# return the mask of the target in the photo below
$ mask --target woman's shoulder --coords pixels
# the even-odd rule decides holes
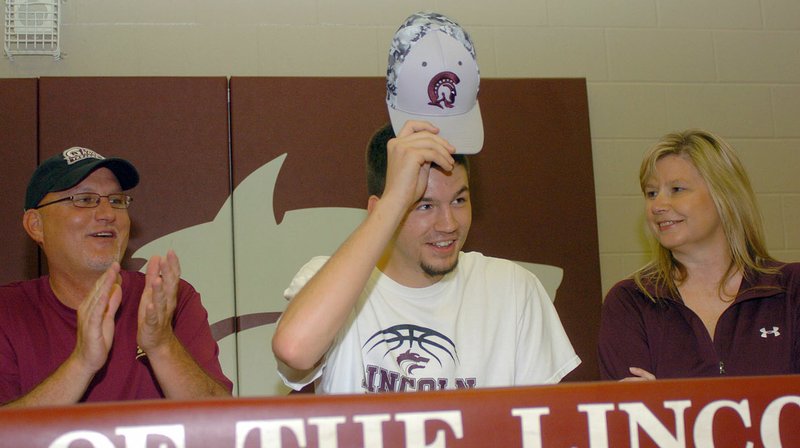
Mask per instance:
[[[800,262],[788,262],[784,263],[778,263],[779,268],[781,272],[788,274],[796,275],[800,274]]]
[[[612,286],[609,291],[609,295],[613,292],[621,292],[626,291],[639,290],[639,289],[632,277],[628,277],[618,281]]]
[[[785,287],[800,288],[800,263],[796,262],[790,262],[786,263],[780,263],[776,265],[780,273],[779,280],[781,286]]]
[[[790,282],[800,282],[800,262],[784,262],[773,260],[764,263],[763,267],[765,268],[774,270],[773,273],[762,274],[760,280],[763,282],[777,282],[784,285]]]
[[[762,264],[764,271],[756,272],[752,270],[748,272],[748,284],[757,296],[762,295],[769,291],[780,290],[786,291],[793,295],[800,290],[800,263],[794,262],[782,262],[774,260],[770,260]]]
[[[646,295],[632,278],[626,278],[619,281],[613,286],[609,290],[605,298],[604,303],[610,301],[636,301],[644,299],[649,300]]]

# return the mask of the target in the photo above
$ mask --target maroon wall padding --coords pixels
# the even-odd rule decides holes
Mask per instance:
[[[586,84],[584,79],[490,79],[481,81],[480,101],[485,131],[485,148],[472,159],[473,222],[466,248],[509,259],[552,265],[564,268],[564,277],[558,290],[555,304],[570,339],[583,362],[568,378],[575,380],[598,380],[596,350],[602,292],[600,275],[595,196]]]
[[[284,153],[288,153],[275,186],[274,206],[277,223],[281,223],[285,211],[315,207],[347,207],[366,208],[367,201],[364,153],[369,136],[388,120],[384,102],[385,82],[384,78],[360,78],[232,77],[230,81],[234,188],[250,173]]]
[[[165,234],[212,220],[230,193],[231,168],[234,187],[253,171],[283,153],[288,154],[275,188],[275,215],[280,222],[285,211],[313,207],[366,207],[364,148],[372,131],[387,121],[384,78],[257,78],[235,77],[231,79],[231,130],[233,153],[228,152],[227,81],[224,77],[206,78],[43,78],[39,80],[39,160],[72,146],[86,146],[104,154],[128,158],[139,168],[143,182],[131,193],[136,199],[132,209],[133,229],[128,253]],[[473,158],[472,186],[474,218],[467,249],[516,260],[555,265],[565,269],[556,304],[570,338],[584,362],[569,379],[597,379],[596,340],[601,296],[594,189],[585,80],[579,79],[483,79],[480,97],[486,136],[485,150]],[[0,80],[0,142],[9,162],[3,169],[3,222],[5,238],[3,272],[7,281],[37,276],[35,250],[19,227],[20,208],[27,180],[37,161],[36,122],[36,80]],[[126,268],[138,269],[143,262],[126,260]]]
[[[2,236],[0,272],[0,284],[23,279],[37,277],[39,273],[37,248],[24,230],[21,223],[22,219],[25,193],[29,177],[37,165],[37,93],[38,79],[0,79],[0,153],[4,162],[0,165],[0,232]]]
[[[594,188],[586,86],[584,79],[483,79],[480,97],[486,137],[484,150],[472,159],[473,224],[466,249],[521,261],[555,265],[564,269],[564,278],[557,295],[556,305],[569,335],[583,362],[569,379],[582,380],[597,379],[596,343],[601,295]],[[371,133],[388,120],[385,102],[385,80],[381,78],[259,78],[234,77],[230,80],[234,186],[249,174],[282,154],[288,154],[276,184],[274,195],[275,215],[280,223],[285,211],[315,207],[366,207],[364,150]]]
[[[131,193],[135,200],[130,210],[133,225],[125,267],[138,270],[145,260],[129,260],[130,254],[143,245],[168,233],[212,220],[230,194],[230,173],[228,135],[227,77],[165,77],[132,78],[120,77],[88,77],[84,78],[40,78],[40,152],[42,160],[71,146],[86,146],[106,156],[117,156],[129,159],[140,172],[140,183]]]

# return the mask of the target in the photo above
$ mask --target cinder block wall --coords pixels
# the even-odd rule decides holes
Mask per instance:
[[[409,13],[419,10],[437,10],[453,17],[472,32],[483,77],[586,77],[588,84],[603,292],[647,259],[637,174],[641,153],[663,133],[688,127],[705,127],[723,135],[738,149],[750,173],[763,210],[769,247],[775,256],[788,261],[800,261],[800,77],[800,2],[793,0],[500,0],[489,2],[474,0],[410,1],[365,0],[136,0],[69,0],[63,3],[63,60],[43,56],[0,59],[0,77],[71,76],[242,75],[275,76],[383,76],[388,46],[394,30]]]

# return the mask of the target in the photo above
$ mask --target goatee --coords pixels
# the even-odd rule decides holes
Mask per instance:
[[[443,276],[451,272],[456,269],[458,262],[457,258],[456,261],[451,265],[447,267],[443,268],[439,268],[423,263],[419,264],[424,273],[430,277],[436,277]]]

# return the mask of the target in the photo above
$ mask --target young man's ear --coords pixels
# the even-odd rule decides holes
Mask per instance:
[[[379,197],[375,195],[371,195],[368,200],[368,205],[367,209],[368,213],[371,213],[375,205],[376,205],[380,198]]]
[[[22,223],[25,230],[28,234],[37,244],[41,244],[43,240],[43,227],[42,216],[38,210],[31,209],[26,211],[23,216]]]

